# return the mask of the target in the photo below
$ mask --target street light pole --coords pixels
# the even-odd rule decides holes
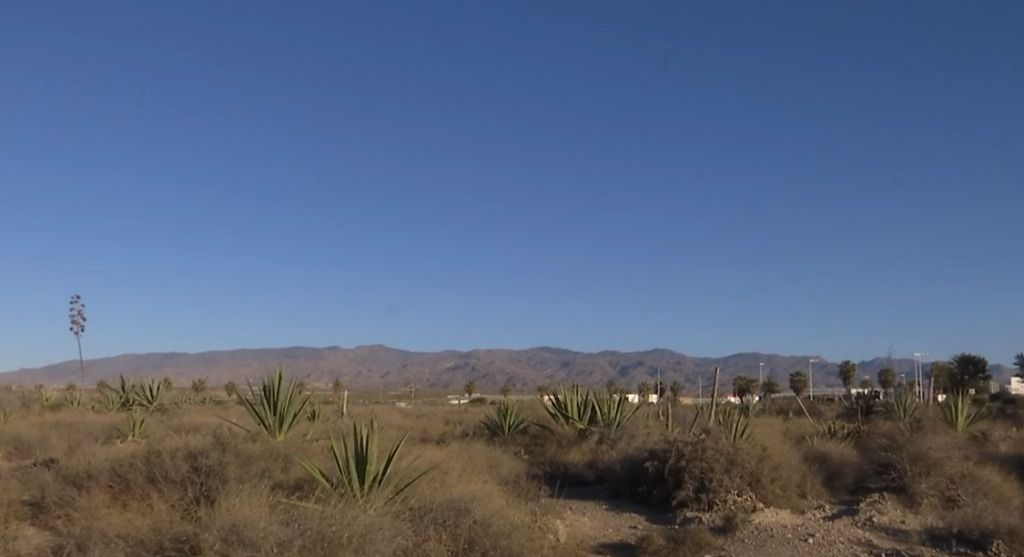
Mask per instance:
[[[764,382],[764,375],[763,371],[764,367],[764,362],[759,362],[759,383],[763,384]]]

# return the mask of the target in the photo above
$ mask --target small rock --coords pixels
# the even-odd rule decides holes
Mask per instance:
[[[568,538],[568,531],[563,521],[555,519],[555,536],[556,540],[560,543],[565,543]]]

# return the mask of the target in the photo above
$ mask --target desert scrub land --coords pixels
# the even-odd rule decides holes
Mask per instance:
[[[1019,400],[1007,397],[985,400],[951,397],[946,404],[919,405],[896,391],[884,400],[863,396],[830,401],[770,400],[742,405],[632,404],[605,389],[557,388],[545,403],[538,396],[489,396],[458,407],[423,395],[412,404],[352,395],[345,417],[336,392],[311,392],[283,374],[256,385],[213,390],[201,384],[179,389],[163,381],[124,382],[94,390],[4,389],[0,399],[0,556],[290,556],[869,555],[1020,554],[1024,548],[1024,443]]]

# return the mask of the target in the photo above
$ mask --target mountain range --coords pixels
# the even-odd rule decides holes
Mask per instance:
[[[507,383],[518,391],[530,391],[540,385],[570,384],[603,385],[612,380],[622,387],[634,387],[641,382],[653,383],[660,373],[664,382],[680,381],[688,392],[696,392],[700,383],[709,387],[715,366],[720,367],[724,382],[738,375],[757,377],[763,361],[765,374],[786,387],[790,372],[807,369],[810,358],[820,360],[813,364],[815,386],[838,387],[837,364],[819,356],[743,353],[717,358],[690,356],[665,349],[628,352],[612,351],[584,352],[548,347],[521,349],[487,349],[464,351],[414,352],[378,345],[345,348],[335,346],[322,348],[302,347],[223,350],[198,353],[162,353],[128,354],[85,361],[85,382],[110,381],[118,377],[153,378],[167,377],[179,384],[203,377],[212,385],[256,379],[280,366],[311,384],[328,384],[338,378],[350,389],[402,388],[411,384],[430,389],[460,389],[467,380],[474,380],[479,389],[495,389]],[[60,385],[79,382],[79,361],[72,360],[36,368],[15,370],[0,374],[0,383]],[[875,380],[878,370],[888,366],[912,379],[914,362],[905,358],[879,358],[858,362],[858,374]],[[1004,383],[1014,370],[996,363],[991,370],[995,379]]]

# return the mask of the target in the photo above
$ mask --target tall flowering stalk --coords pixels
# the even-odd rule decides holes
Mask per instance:
[[[81,338],[85,331],[85,325],[87,320],[85,312],[85,306],[79,294],[75,294],[70,297],[68,318],[70,325],[69,330],[74,336],[77,344],[80,364],[80,383],[85,386],[84,369],[84,361],[82,353]]]

